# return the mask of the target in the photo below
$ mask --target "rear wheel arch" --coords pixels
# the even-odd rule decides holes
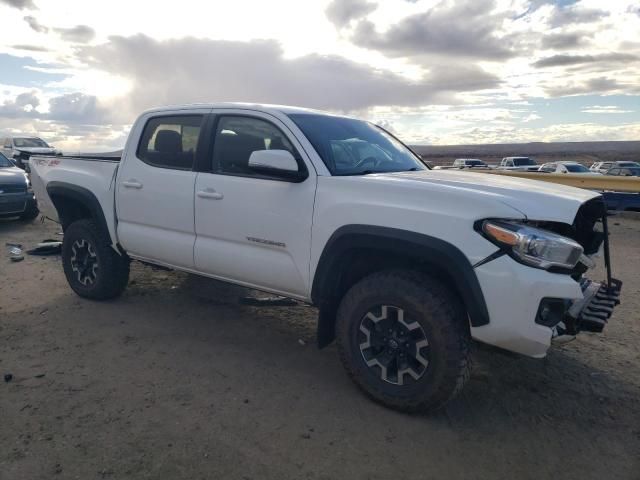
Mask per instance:
[[[465,255],[456,247],[450,243],[434,237],[414,232],[386,227],[366,225],[348,225],[340,228],[331,236],[322,253],[314,276],[311,296],[313,303],[319,307],[320,313],[318,323],[318,343],[320,347],[326,346],[335,339],[335,315],[340,300],[350,286],[371,273],[392,268],[403,268],[435,274],[458,294],[463,302],[473,327],[489,324],[489,315],[479,282],[471,264]]]
[[[91,191],[86,188],[64,182],[52,181],[47,186],[47,192],[58,213],[59,219],[64,231],[70,225],[74,222],[81,219],[92,219],[99,228],[110,238],[110,235],[106,219],[101,205],[96,196]]]

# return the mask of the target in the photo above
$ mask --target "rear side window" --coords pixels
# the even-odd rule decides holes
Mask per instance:
[[[202,115],[175,116],[157,117],[150,119],[145,126],[138,148],[137,156],[144,162],[157,167],[187,170],[193,169],[203,119]]]

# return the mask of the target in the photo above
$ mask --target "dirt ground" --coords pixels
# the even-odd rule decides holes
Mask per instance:
[[[623,301],[603,335],[583,334],[573,343],[554,347],[543,361],[477,348],[474,373],[463,394],[440,413],[410,416],[390,411],[367,400],[348,379],[341,366],[334,346],[319,351],[315,346],[315,309],[305,306],[257,308],[237,303],[246,290],[134,264],[129,288],[119,300],[100,303],[80,299],[67,286],[58,257],[27,257],[20,263],[11,263],[4,242],[19,242],[29,248],[42,239],[56,237],[57,225],[0,221],[0,374],[14,374],[11,382],[0,381],[0,479],[327,479],[640,479],[640,221],[615,218],[611,223],[615,274],[624,281]]]

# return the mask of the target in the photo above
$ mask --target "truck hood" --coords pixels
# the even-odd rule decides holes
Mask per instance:
[[[547,182],[478,172],[453,170],[426,170],[415,172],[402,172],[375,174],[369,175],[381,181],[394,182],[396,185],[399,180],[409,182],[414,185],[426,187],[431,184],[437,184],[452,189],[463,190],[470,195],[478,195],[492,198],[505,204],[519,211],[528,219],[533,220],[561,222],[571,224],[574,220],[580,205],[600,195],[596,192]]]

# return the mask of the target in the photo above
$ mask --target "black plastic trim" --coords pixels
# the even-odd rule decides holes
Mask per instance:
[[[469,314],[471,325],[475,327],[488,324],[490,320],[488,311],[479,282],[471,264],[463,253],[454,245],[437,238],[414,232],[386,227],[354,224],[341,227],[329,239],[320,258],[313,283],[311,296],[313,303],[321,307],[334,304],[340,299],[332,298],[332,288],[336,282],[336,275],[340,268],[340,256],[348,250],[361,248],[372,249],[410,257],[433,264],[449,274],[458,290]],[[319,331],[327,326],[319,325]]]
[[[89,209],[101,229],[108,234],[109,230],[101,205],[95,195],[88,189],[64,182],[52,181],[47,184],[47,192],[57,210],[56,197],[63,197],[71,199],[80,203]],[[62,223],[62,216],[58,210],[58,215]]]
[[[475,264],[473,266],[474,269],[486,264],[503,256],[508,254],[507,250],[503,248],[502,248],[498,250],[489,255]]]

